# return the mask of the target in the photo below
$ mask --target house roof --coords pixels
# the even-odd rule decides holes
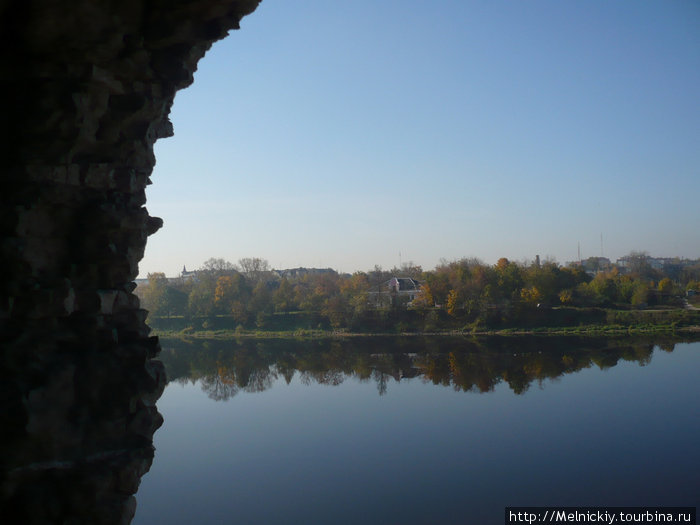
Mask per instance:
[[[388,287],[397,287],[398,291],[409,291],[418,290],[420,287],[420,283],[414,279],[410,278],[404,278],[394,277],[385,283]]]

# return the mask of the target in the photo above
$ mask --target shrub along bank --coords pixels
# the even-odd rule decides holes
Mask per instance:
[[[395,309],[366,311],[352,317],[343,328],[335,327],[327,315],[317,312],[294,312],[265,314],[242,325],[233,315],[218,315],[203,317],[173,317],[167,318],[149,317],[148,324],[159,334],[191,334],[219,332],[228,332],[240,335],[318,335],[332,333],[362,334],[399,333],[437,333],[470,332],[475,333],[501,331],[510,332],[545,332],[578,333],[608,331],[684,331],[700,327],[700,311],[675,309],[665,310],[619,310],[599,308],[559,308],[522,309],[516,315],[495,311],[465,323],[463,319],[457,319],[441,309],[423,310],[403,310]]]

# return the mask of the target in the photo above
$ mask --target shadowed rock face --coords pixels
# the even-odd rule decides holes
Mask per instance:
[[[196,65],[207,49],[256,8],[259,0],[74,0],[0,0],[0,31],[4,96],[0,103],[0,141],[3,145],[0,220],[0,346],[0,515],[5,523],[128,523],[133,516],[139,479],[149,468],[153,457],[152,436],[163,420],[154,406],[166,383],[161,363],[153,359],[160,350],[157,338],[151,337],[133,287],[148,236],[159,229],[163,221],[148,215],[145,205],[145,188],[154,165],[153,146],[156,140],[173,134],[167,117],[176,91],[191,84]]]

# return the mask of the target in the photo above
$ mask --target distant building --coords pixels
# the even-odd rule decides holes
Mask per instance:
[[[393,277],[380,285],[378,289],[373,289],[368,292],[368,300],[374,307],[383,307],[403,305],[410,305],[419,292],[421,284],[417,280],[410,278]]]
[[[568,262],[567,266],[571,268],[580,268],[588,274],[594,276],[599,273],[602,272],[610,271],[613,266],[609,258],[605,257],[590,257],[583,260]]]
[[[303,277],[307,275],[330,274],[336,274],[336,271],[330,268],[318,269],[320,268],[308,268],[301,267],[297,268],[280,270],[274,270],[271,272],[281,278],[294,279]]]
[[[186,281],[191,280],[195,280],[196,278],[196,272],[194,271],[189,271],[186,269],[186,265],[183,265],[183,269],[180,275],[181,279]]]
[[[584,270],[587,273],[593,276],[595,276],[597,273],[609,271],[612,266],[611,262],[608,258],[604,257],[590,257],[583,261],[582,262],[582,266]]]
[[[420,285],[418,281],[412,278],[400,278],[394,277],[386,283],[389,289],[389,292],[399,295],[406,296],[410,301],[414,300],[420,288]]]
[[[650,269],[659,271],[674,280],[679,279],[684,269],[698,264],[699,260],[692,260],[675,257],[654,257],[642,255],[640,256],[624,256],[617,259],[616,264],[617,268],[623,273],[638,270],[640,266],[646,265]]]

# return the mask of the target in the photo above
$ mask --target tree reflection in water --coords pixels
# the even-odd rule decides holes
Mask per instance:
[[[621,360],[645,366],[650,362],[655,346],[671,353],[679,339],[630,339],[553,337],[425,338],[356,338],[334,340],[265,340],[241,339],[234,341],[206,341],[174,339],[161,340],[164,348],[161,356],[171,381],[185,382],[199,381],[203,390],[214,400],[227,401],[240,392],[261,392],[270,388],[281,377],[289,384],[297,373],[301,384],[339,385],[349,378],[375,382],[380,396],[388,393],[390,382],[414,377],[463,392],[484,393],[493,391],[496,386],[504,381],[516,396],[525,393],[534,382],[542,386],[544,381],[559,378],[586,368],[597,367],[602,370],[616,366]]]

